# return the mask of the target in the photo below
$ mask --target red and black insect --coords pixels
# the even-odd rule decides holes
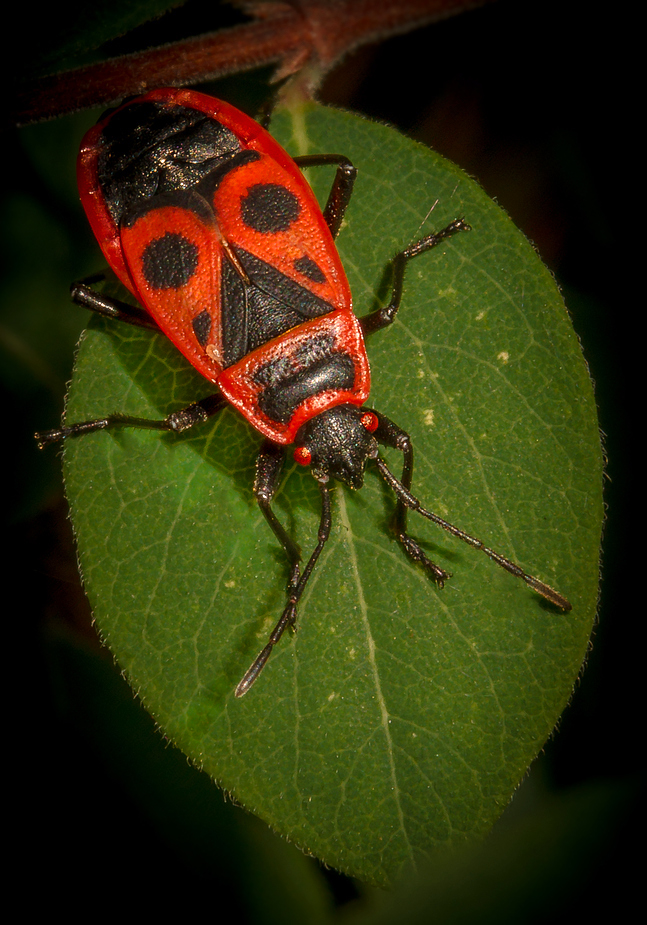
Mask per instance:
[[[73,301],[106,316],[164,333],[218,391],[155,422],[118,414],[37,434],[40,446],[112,427],[131,426],[181,432],[208,419],[230,403],[265,437],[258,456],[254,491],[258,504],[289,560],[288,602],[268,641],[236,688],[236,697],[248,692],[286,628],[295,626],[298,603],[332,527],[328,481],[333,477],[356,489],[362,487],[365,465],[370,459],[396,496],[393,530],[408,558],[422,565],[441,588],[450,575],[428,559],[418,542],[407,533],[407,510],[412,509],[491,558],[560,609],[572,609],[563,596],[475,538],[423,508],[411,492],[414,453],[409,435],[385,416],[366,406],[371,376],[363,338],[391,324],[399,308],[407,262],[469,226],[460,218],[395,255],[390,304],[360,319],[353,315],[350,290],[334,242],[350,199],[357,169],[338,154],[291,158],[261,126],[226,103],[192,91],[163,88],[107,112],[83,140],[77,175],[82,202],[109,266],[142,307],[105,298],[85,282],[72,287]],[[320,490],[322,506],[317,545],[302,570],[300,550],[271,508],[287,446],[294,444],[296,462],[309,466]],[[323,214],[300,169],[319,165],[334,165],[337,171]],[[400,479],[392,474],[379,454],[379,444],[402,451],[403,471]]]

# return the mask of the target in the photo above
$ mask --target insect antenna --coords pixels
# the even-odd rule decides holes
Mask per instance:
[[[530,587],[554,605],[567,613],[573,607],[567,599],[548,585],[537,578],[528,574],[519,566],[507,558],[486,546],[481,540],[472,536],[434,513],[423,508],[420,503],[393,473],[389,470],[383,459],[377,455],[375,462],[382,477],[394,492],[399,501],[407,508],[416,512],[474,548],[482,551],[492,560],[501,567],[513,575],[520,578]]]

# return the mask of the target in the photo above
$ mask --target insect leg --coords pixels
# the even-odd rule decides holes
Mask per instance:
[[[269,637],[268,642],[258,655],[237,686],[235,692],[235,697],[242,697],[250,688],[256,680],[269,658],[274,647],[278,642],[288,626],[294,627],[296,623],[298,603],[320,555],[329,536],[331,525],[331,519],[330,496],[326,480],[318,479],[322,502],[322,507],[317,544],[309,559],[303,572],[296,582],[289,589],[288,602],[280,618]]]
[[[445,228],[420,240],[396,255],[393,261],[393,282],[391,300],[388,305],[373,312],[360,319],[363,335],[369,335],[389,325],[394,321],[401,303],[405,271],[408,261],[432,248],[458,232],[471,230],[470,226],[462,219],[455,219]]]
[[[226,406],[229,402],[219,393],[215,393],[176,412],[161,420],[153,420],[118,414],[109,415],[103,418],[82,422],[35,434],[39,448],[42,449],[50,444],[102,430],[118,427],[129,427],[160,430],[171,432],[180,433],[201,422],[205,421]]]
[[[307,155],[293,158],[295,162],[301,169],[313,166],[337,165],[336,173],[323,214],[333,238],[337,236],[343,220],[344,215],[350,201],[358,169],[345,157],[341,155],[329,154],[331,155]]]
[[[396,493],[397,500],[392,525],[398,541],[409,558],[425,567],[439,587],[443,587],[450,574],[430,560],[423,551],[419,543],[407,533],[407,517],[408,507]],[[408,492],[411,489],[414,463],[414,453],[410,435],[382,414],[370,408],[378,419],[378,426],[373,435],[380,443],[403,452],[403,468],[401,482]]]
[[[90,285],[103,279],[103,274],[96,274],[72,285],[70,291],[71,298],[77,304],[102,316],[159,332],[160,328],[149,314],[143,309],[104,295],[97,292]]]
[[[277,488],[283,465],[284,457],[284,448],[268,439],[263,444],[256,461],[256,476],[254,484],[254,494],[261,510],[276,537],[288,556],[291,568],[291,575],[288,584],[289,590],[297,585],[299,578],[299,564],[301,560],[301,552],[299,547],[289,535],[272,510],[271,503]]]
[[[445,579],[451,576],[428,561],[420,549],[423,559],[418,557],[419,545],[406,534],[406,514],[400,513],[400,505],[413,510],[472,547],[483,552],[493,561],[511,574],[521,579],[531,588],[557,607],[566,612],[572,610],[572,605],[565,597],[541,580],[527,573],[518,565],[506,557],[488,547],[479,539],[467,533],[434,513],[423,508],[419,501],[410,491],[413,465],[413,458],[411,444],[408,435],[385,417],[373,411],[377,415],[379,423],[374,435],[382,444],[403,450],[405,460],[402,479],[398,480],[390,471],[383,460],[377,455],[375,462],[385,482],[392,488],[398,500],[398,506],[394,520],[395,531],[402,530],[398,538],[413,561],[421,561],[433,574],[435,570],[443,572],[443,577],[436,579],[441,588]],[[409,541],[414,544],[414,554],[410,553],[406,546]]]

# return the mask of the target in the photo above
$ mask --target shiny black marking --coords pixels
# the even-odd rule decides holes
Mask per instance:
[[[355,380],[355,368],[352,358],[344,353],[335,353],[295,372],[283,378],[279,377],[274,385],[268,386],[259,396],[259,408],[271,419],[280,423],[287,424],[300,404],[306,399],[326,391],[339,389],[352,390]]]
[[[99,143],[100,149],[97,164],[98,181],[112,218],[118,226],[123,214],[130,211],[138,204],[156,195],[191,188],[215,169],[227,165],[241,150],[241,144],[233,132],[202,112],[182,106],[148,102],[135,102],[114,115],[103,128]]]
[[[291,355],[296,365],[301,367],[311,365],[326,357],[330,356],[337,352],[335,335],[322,333],[317,335],[311,336],[296,349]]]
[[[250,187],[246,195],[241,198],[241,215],[244,222],[248,227],[261,233],[274,233],[287,230],[298,218],[301,210],[298,198],[288,189],[278,184],[270,183],[266,184],[256,184]]]
[[[314,260],[305,254],[304,256],[295,260],[293,265],[298,272],[313,282],[318,283],[323,283],[327,280],[325,274]]]
[[[253,374],[253,380],[264,389],[273,389],[279,386],[304,367],[302,366],[296,366],[292,355],[277,358],[259,367]]]
[[[318,334],[310,337],[291,352],[283,355],[264,364],[257,369],[253,376],[254,381],[265,388],[273,388],[280,385],[295,374],[307,367],[315,364],[337,353],[334,336],[329,334]]]
[[[211,331],[212,321],[209,312],[205,309],[196,316],[192,321],[192,325],[197,341],[202,347],[206,346],[209,340],[209,336]]]
[[[192,187],[169,192],[159,192],[135,203],[127,211],[122,213],[120,220],[122,227],[132,227],[138,219],[155,210],[167,207],[175,207],[189,210],[196,214],[205,225],[214,224],[214,214],[212,201],[216,191],[223,180],[230,172],[239,167],[258,160],[260,156],[257,152],[244,150],[234,155],[223,163],[217,165],[204,177]]]
[[[156,290],[177,289],[182,288],[191,278],[197,269],[199,257],[197,246],[180,234],[168,232],[161,237],[150,242],[145,249],[142,256],[142,272],[146,281],[151,288]]]

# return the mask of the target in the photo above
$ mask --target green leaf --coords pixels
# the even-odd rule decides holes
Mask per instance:
[[[580,347],[553,279],[507,216],[458,168],[382,125],[314,106],[278,117],[273,131],[291,153],[345,152],[360,169],[356,191],[338,241],[360,316],[389,298],[389,260],[401,248],[461,215],[473,228],[409,264],[402,307],[394,325],[368,341],[373,379],[371,402],[411,434],[416,448],[415,492],[423,503],[563,592],[574,606],[565,616],[483,555],[411,514],[411,531],[453,576],[442,591],[404,557],[388,528],[395,501],[374,471],[368,471],[362,492],[334,488],[332,535],[300,605],[298,633],[281,641],[256,685],[241,701],[232,692],[284,608],[287,563],[251,495],[258,436],[232,409],[184,436],[132,430],[97,433],[65,446],[65,473],[83,576],[99,629],[138,694],[168,737],[240,802],[282,834],[333,866],[375,884],[388,885],[405,866],[485,833],[500,813],[567,702],[585,654],[597,600],[598,554],[602,515],[600,446],[592,388]],[[66,414],[70,423],[117,411],[156,419],[210,392],[166,339],[122,325],[93,320],[81,343]],[[306,552],[314,547],[319,516],[319,492],[308,472],[289,464],[275,503],[278,515]],[[331,174],[318,170],[316,190],[324,196]],[[398,453],[385,453],[397,473]]]

